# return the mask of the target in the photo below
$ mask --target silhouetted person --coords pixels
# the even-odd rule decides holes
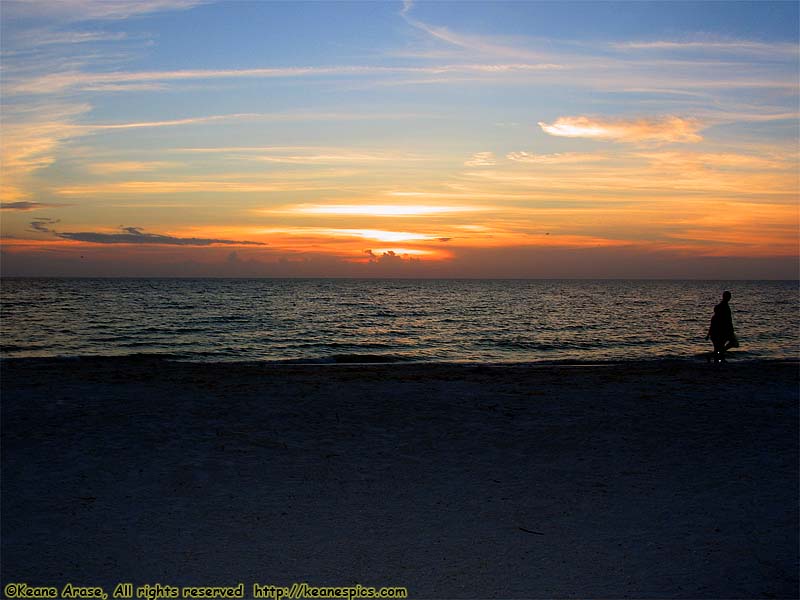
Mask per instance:
[[[730,291],[725,291],[722,296],[722,301],[714,307],[714,312],[706,338],[707,340],[710,338],[714,347],[712,354],[715,362],[725,362],[725,352],[732,347],[738,347],[738,342],[735,335],[729,303],[731,296]]]

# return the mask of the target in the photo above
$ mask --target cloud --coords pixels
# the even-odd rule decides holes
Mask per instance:
[[[715,109],[709,110],[702,110],[695,113],[705,121],[711,124],[734,124],[746,122],[751,122],[755,123],[788,120],[796,120],[800,119],[800,112],[795,111],[785,112],[763,112],[763,107],[753,107],[753,110],[758,112],[728,111]]]
[[[388,264],[396,264],[408,261],[411,262],[417,262],[421,259],[414,255],[424,255],[425,251],[402,249],[395,250],[389,249],[385,250],[381,249],[375,250],[369,249],[364,251],[369,257],[369,263]]]
[[[120,227],[122,233],[81,232],[57,232],[46,226],[59,222],[49,219],[40,219],[30,224],[37,231],[51,233],[62,239],[99,244],[141,244],[193,246],[228,245],[267,245],[260,242],[246,241],[237,241],[225,239],[209,238],[197,238],[193,237],[187,238],[143,232],[141,228],[135,227]]]
[[[335,204],[317,205],[301,204],[286,210],[285,212],[301,214],[343,216],[399,217],[425,216],[449,213],[470,212],[488,210],[484,207],[476,206],[386,204],[382,205],[368,204]],[[401,196],[403,192],[395,192],[391,194]],[[430,195],[421,192],[420,196]],[[407,193],[412,196],[415,193]]]
[[[461,74],[497,74],[556,70],[563,69],[562,65],[550,63],[479,63],[475,64],[450,64],[426,66],[392,66],[348,65],[325,67],[307,66],[268,68],[205,70],[201,69],[189,70],[103,73],[97,72],[67,71],[7,82],[5,86],[5,94],[49,94],[72,89],[92,90],[127,89],[131,86],[152,86],[158,82],[200,80],[255,78],[280,78],[357,76],[370,75],[374,76],[403,74],[430,75]]]
[[[300,236],[305,237],[309,236],[325,238],[331,238],[352,237],[368,239],[383,242],[398,242],[444,240],[440,236],[417,232],[397,231],[370,229],[336,228],[308,227],[295,226],[293,227],[261,229],[260,233]]]
[[[506,159],[516,162],[529,163],[547,165],[570,164],[577,164],[589,162],[597,162],[607,160],[609,157],[602,155],[583,153],[566,153],[544,154],[537,154],[520,151],[506,154]]]
[[[70,140],[99,133],[147,128],[174,127],[254,120],[275,122],[320,121],[421,119],[428,115],[396,113],[388,114],[320,112],[293,112],[268,114],[256,113],[243,113],[201,116],[177,119],[109,124],[81,125],[75,122],[91,110],[90,104],[69,104],[41,103],[31,105],[3,106],[3,142],[0,148],[0,173],[3,179],[2,198],[7,201],[19,200],[31,195],[28,188],[29,178],[33,173],[54,163],[60,147]],[[170,189],[175,186],[170,182],[164,182],[164,190]],[[350,155],[353,161],[367,159],[366,155],[360,158],[356,155]],[[155,161],[150,164],[167,165]]]
[[[50,102],[5,103],[3,107],[3,142],[0,151],[0,175],[3,181],[1,197],[6,202],[28,200],[36,191],[33,176],[37,171],[53,164],[64,144],[74,139],[104,133],[121,133],[147,128],[202,126],[252,120],[271,122],[416,119],[426,118],[426,114],[315,112],[304,111],[273,113],[243,113],[194,116],[183,118],[116,123],[80,124],[79,119],[91,112],[92,106],[88,103]],[[264,70],[202,71],[182,71],[162,73],[89,73],[71,72],[46,75],[40,78],[17,78],[16,74],[24,71],[5,70],[4,83],[4,98],[13,93],[15,88],[46,93],[64,91],[78,84],[109,86],[122,85],[129,89],[157,84],[147,78],[153,76],[171,78],[237,75],[241,74],[254,75]],[[306,162],[324,162],[325,157],[316,157]],[[151,7],[168,5],[165,3],[150,3]]]
[[[611,44],[617,50],[693,51],[710,52],[715,51],[737,53],[748,53],[763,54],[773,56],[777,54],[784,54],[794,57],[798,51],[795,43],[767,43],[744,40],[718,41],[707,40],[703,41],[681,41],[655,40],[657,41],[624,42]]]
[[[165,85],[158,83],[133,83],[129,84],[90,84],[82,88],[83,91],[108,92],[155,91],[160,91],[166,89]]]
[[[32,47],[37,47],[59,45],[88,44],[102,42],[127,40],[127,34],[123,32],[85,31],[56,31],[45,28],[25,30],[23,34],[13,36],[13,41],[9,45],[21,49]]]
[[[464,166],[474,167],[485,166],[495,166],[496,162],[494,154],[491,152],[481,152],[473,154],[471,160],[465,161]]]
[[[60,221],[56,219],[46,218],[39,218],[29,223],[31,227],[30,231],[45,233],[56,233],[48,226],[56,224]]]
[[[426,241],[430,240],[439,239],[435,236],[416,232],[390,231],[370,229],[330,229],[321,231],[325,235],[337,236],[340,235],[358,237],[384,242]]]
[[[676,158],[656,162],[649,158],[644,164],[630,156],[622,163],[598,164],[597,168],[577,168],[565,176],[555,176],[535,170],[474,170],[465,174],[477,188],[528,194],[529,199],[567,200],[570,205],[588,202],[593,198],[607,202],[631,202],[635,205],[648,205],[652,198],[678,198],[688,203],[690,197],[711,199],[736,197],[742,199],[755,198],[772,201],[797,202],[797,177],[788,164],[786,169],[770,169],[715,166],[712,162],[703,163],[694,158],[689,162]]]
[[[455,32],[444,26],[435,26],[413,18],[409,14],[413,6],[413,2],[406,2],[400,14],[408,24],[439,41],[473,53],[529,60],[541,60],[543,54],[529,50],[498,43],[487,36],[473,35],[467,35]]]
[[[748,171],[753,170],[760,171],[766,169],[786,169],[795,168],[795,163],[780,155],[758,155],[734,153],[689,153],[667,152],[653,152],[649,153],[639,153],[637,156],[647,159],[651,164],[661,169],[668,168],[678,168],[684,170],[694,168],[732,169],[738,171]]]
[[[339,236],[339,235],[364,238],[384,242],[403,242],[416,240],[423,241],[435,239],[435,236],[420,233],[399,231],[390,231],[370,229],[331,229],[327,230],[320,230],[323,235]]]
[[[266,181],[224,180],[199,180],[179,181],[173,180],[127,181],[74,186],[55,189],[56,194],[68,196],[121,195],[131,194],[142,195],[160,195],[182,193],[207,193],[211,192],[242,193],[256,193],[286,191],[332,190],[338,186],[333,182],[325,184],[323,180],[350,176],[352,171],[321,171],[293,178],[283,174],[280,179],[274,179]]]
[[[205,0],[64,0],[44,3],[37,0],[16,0],[18,1],[4,3],[4,18],[35,19],[44,19],[61,22],[77,22],[95,20],[118,20],[154,12],[189,9],[205,2]]]
[[[163,161],[108,161],[104,162],[98,162],[87,165],[87,170],[94,174],[101,174],[105,175],[115,173],[148,172],[179,166],[182,163]]]
[[[419,162],[433,159],[433,157],[415,154],[358,149],[343,147],[313,147],[295,146],[279,147],[233,147],[176,149],[175,152],[224,154],[226,160],[242,160],[254,162],[260,162],[290,164],[336,164],[346,162],[359,164],[370,163],[378,163]]]
[[[127,129],[178,126],[219,121],[226,121],[245,120],[257,118],[262,115],[251,113],[235,113],[237,114],[215,115],[158,121],[136,122],[113,124],[92,125],[86,127],[87,132],[97,131]]]
[[[552,124],[541,122],[537,123],[545,133],[555,136],[565,137],[604,139],[619,142],[639,144],[686,143],[701,142],[702,138],[697,132],[704,127],[698,120],[669,115],[658,117],[651,117],[635,119],[609,119],[581,116],[560,117]]]
[[[30,195],[26,185],[30,175],[39,169],[49,166],[55,161],[58,148],[65,141],[81,134],[82,128],[73,122],[91,109],[87,104],[70,105],[49,103],[20,107],[3,106],[2,145],[0,149],[0,171],[3,181],[2,197],[6,200],[19,199]]]
[[[26,201],[20,201],[14,202],[0,204],[0,210],[5,210],[28,211],[37,210],[43,208],[56,208],[66,206],[70,206],[65,204],[45,203]]]
[[[164,120],[90,125],[82,126],[79,131],[84,135],[112,130],[120,130],[148,128],[170,127],[232,121],[262,121],[269,122],[328,121],[397,120],[431,118],[441,118],[437,116],[415,113],[377,113],[305,112],[285,112],[283,113],[238,113],[203,116]]]
[[[408,24],[441,44],[436,49],[418,48],[394,55],[423,59],[437,59],[457,57],[471,59],[489,57],[499,60],[519,60],[524,62],[545,64],[558,69],[541,75],[538,79],[550,85],[580,86],[617,93],[632,88],[651,89],[660,94],[665,89],[674,94],[682,94],[699,88],[708,97],[710,92],[723,93],[748,88],[784,88],[794,93],[796,89],[796,44],[783,42],[767,43],[744,40],[593,42],[547,38],[503,38],[493,35],[464,34],[445,27],[435,26],[413,18],[409,6],[399,13]]]

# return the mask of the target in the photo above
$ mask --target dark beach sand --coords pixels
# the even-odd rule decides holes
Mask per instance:
[[[645,363],[596,366],[322,365],[185,364],[140,358],[10,360],[2,362],[2,581],[59,586],[65,583],[112,586],[118,582],[182,585],[285,584],[406,586],[412,598],[798,598],[798,364],[794,363],[734,363],[721,368],[703,363]]]

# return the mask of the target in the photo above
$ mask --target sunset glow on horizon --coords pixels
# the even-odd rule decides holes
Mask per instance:
[[[797,278],[798,271],[800,152],[798,145],[798,4],[790,2],[728,3],[467,3],[405,2],[316,4],[187,0],[131,1],[65,0],[53,8],[45,3],[12,0],[2,3],[2,177],[0,221],[3,276],[701,277],[706,278]]]

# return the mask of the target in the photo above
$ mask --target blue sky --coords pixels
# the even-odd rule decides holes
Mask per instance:
[[[702,276],[797,275],[798,5],[794,2],[621,3],[601,2],[408,2],[320,3],[66,0],[56,3],[6,1],[2,5],[2,95],[4,146],[3,263],[7,272],[26,274],[179,274],[186,263],[200,274],[492,276],[645,276],[647,269],[625,271],[633,256],[651,266],[654,276],[696,275],[693,265],[703,263]],[[229,254],[250,256],[247,270],[230,272]],[[570,260],[578,252],[594,267],[577,269]],[[407,206],[397,216],[385,206]],[[220,241],[192,246],[189,239]]]

